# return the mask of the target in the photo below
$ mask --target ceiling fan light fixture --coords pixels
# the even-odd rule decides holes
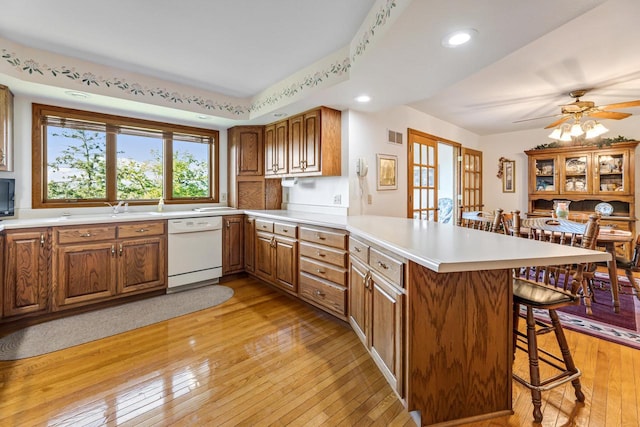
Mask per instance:
[[[571,126],[570,135],[570,136],[577,137],[578,137],[584,134],[585,133],[583,129],[581,124],[578,122],[577,122]]]
[[[548,136],[550,138],[555,140],[559,140],[562,135],[562,131],[560,127],[556,127]]]

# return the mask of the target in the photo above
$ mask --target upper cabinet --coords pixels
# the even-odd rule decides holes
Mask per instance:
[[[265,127],[265,177],[304,176],[341,176],[341,112],[325,107],[321,107],[292,117],[287,120],[272,124]]]
[[[12,171],[13,169],[13,113],[13,95],[7,87],[3,85],[0,85],[0,171]]]
[[[264,151],[263,144],[263,126],[239,126],[228,129],[228,145],[230,148],[229,158],[231,171],[238,176],[262,176],[264,162],[263,155]]]

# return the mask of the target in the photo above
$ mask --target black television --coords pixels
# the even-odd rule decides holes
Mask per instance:
[[[7,217],[14,216],[15,185],[15,179],[11,178],[0,178],[0,217]]]

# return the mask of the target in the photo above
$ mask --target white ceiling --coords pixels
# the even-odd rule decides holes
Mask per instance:
[[[513,124],[520,119],[557,114],[561,104],[572,102],[567,93],[578,88],[594,88],[583,98],[599,105],[640,99],[640,24],[640,0],[539,0],[535,1],[477,0],[323,0],[112,0],[108,2],[89,0],[1,0],[0,37],[28,46],[231,96],[248,98],[351,43],[370,10],[387,2],[396,1],[399,15],[387,30],[354,65],[347,81],[319,91],[282,109],[289,114],[321,104],[341,109],[351,108],[374,112],[402,103],[481,135],[540,128],[555,120],[550,118]],[[447,32],[468,27],[478,30],[477,37],[469,45],[454,49],[443,48],[440,41]],[[109,102],[121,110],[152,111],[163,117],[184,119],[183,112],[169,108],[155,109],[118,98]],[[355,105],[352,97],[367,92],[374,100],[366,106]],[[12,90],[19,92],[40,91],[44,88],[13,82]],[[270,115],[253,120],[262,123],[275,120]],[[226,127],[237,123],[227,119],[215,123]],[[640,114],[640,108],[630,108],[624,112]],[[101,96],[85,102],[99,104]]]

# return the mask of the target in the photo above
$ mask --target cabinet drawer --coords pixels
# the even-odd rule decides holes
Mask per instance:
[[[274,223],[271,221],[269,221],[258,219],[255,220],[255,225],[256,231],[263,231],[272,233],[274,230]]]
[[[317,278],[310,276],[305,273],[301,273],[299,283],[299,294],[302,298],[316,303],[342,316],[346,315],[346,301],[347,295],[346,288],[334,285]]]
[[[273,223],[274,232],[277,234],[290,237],[292,238],[296,238],[297,230],[297,226],[293,224],[279,223]]]
[[[346,268],[347,264],[347,256],[345,251],[343,250],[332,249],[324,246],[311,244],[306,242],[300,242],[299,248],[300,255],[306,257],[325,262],[340,267]]]
[[[143,223],[127,224],[123,224],[118,226],[118,238],[126,238],[146,236],[157,235],[163,235],[165,231],[164,222],[145,222]]]
[[[329,231],[325,229],[306,227],[300,227],[299,234],[299,238],[306,241],[341,249],[346,249],[346,234],[334,231]]]
[[[402,275],[403,269],[403,263],[373,248],[370,248],[370,261],[369,263],[372,268],[390,280],[396,285],[400,287],[404,287]]]
[[[607,227],[617,230],[631,231],[631,230],[629,222],[625,221],[607,220],[605,218],[601,218],[600,223],[599,221],[600,227],[600,228]]]
[[[369,246],[366,244],[352,237],[349,237],[349,250],[350,254],[359,259],[365,263],[369,263]]]
[[[335,267],[322,263],[306,258],[300,258],[300,271],[308,273],[322,278],[346,287],[347,279],[347,270],[343,268]]]
[[[54,234],[55,233],[58,244],[62,244],[108,240],[112,240],[116,238],[116,226],[104,226],[98,227],[94,226],[88,227],[59,228],[55,228]]]

